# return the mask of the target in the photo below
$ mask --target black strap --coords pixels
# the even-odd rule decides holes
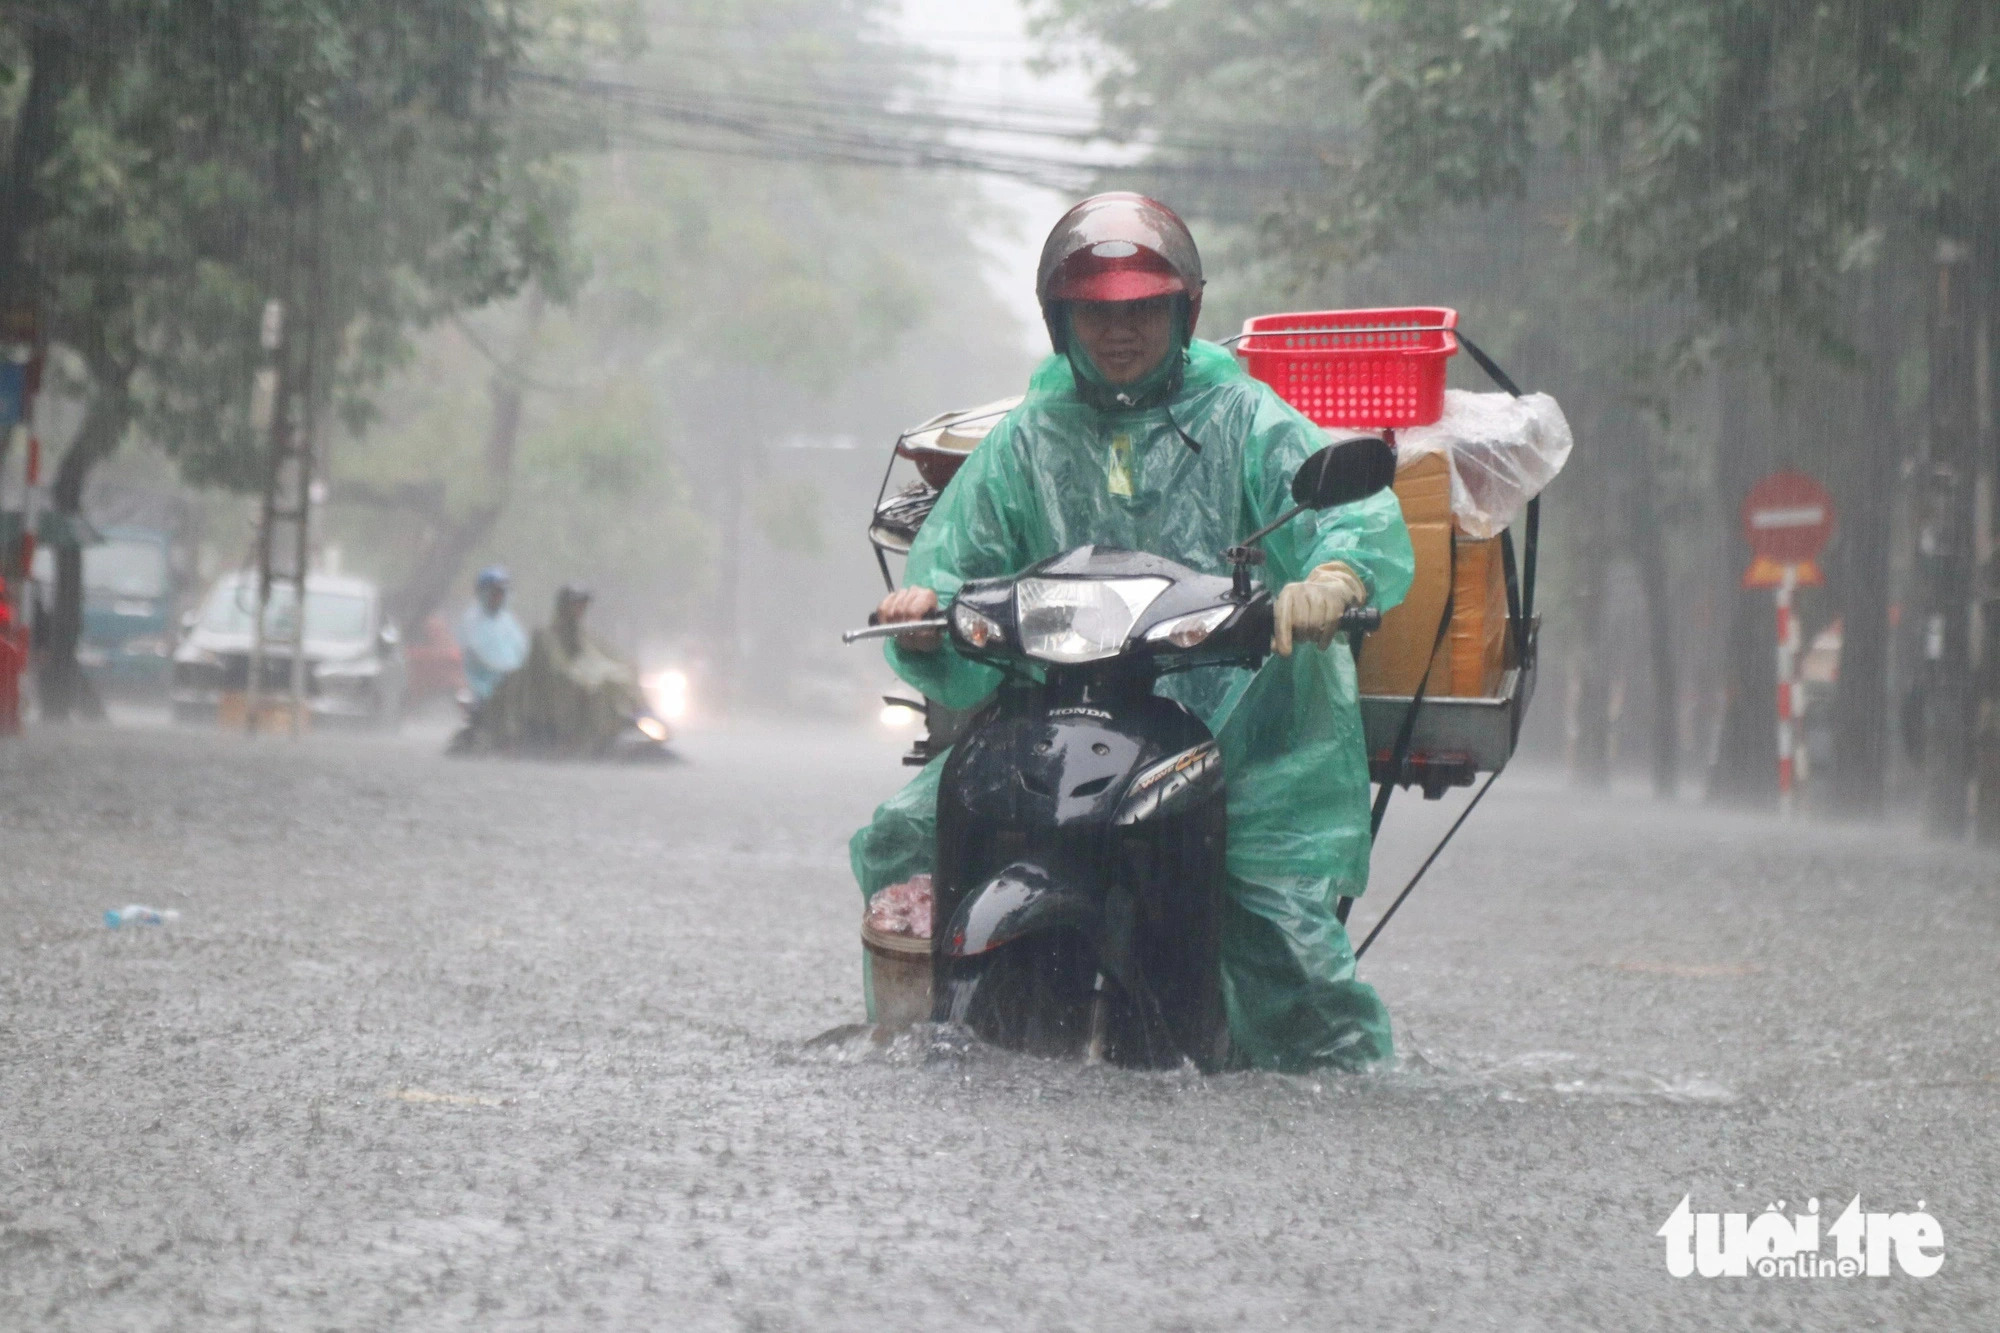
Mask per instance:
[[[1402,775],[1413,741],[1415,724],[1428,688],[1429,677],[1435,670],[1438,651],[1446,639],[1455,609],[1456,559],[1456,534],[1450,536],[1447,595],[1425,668],[1403,717],[1392,751],[1387,778],[1380,786],[1371,809],[1371,846],[1385,818],[1388,805]],[[1343,896],[1335,904],[1336,919],[1345,925],[1355,898]]]
[[[1525,642],[1525,622],[1523,616],[1522,591],[1517,572],[1515,552],[1511,528],[1501,534],[1501,551],[1503,575],[1508,612],[1507,629],[1512,662],[1519,663]]]
[[[1504,391],[1516,398],[1524,397],[1523,392],[1509,376],[1481,349],[1460,330],[1453,330],[1459,342],[1488,376]]]
[[[1429,678],[1435,671],[1439,649],[1445,642],[1455,609],[1456,559],[1456,538],[1454,534],[1448,541],[1449,554],[1447,594],[1436,633],[1426,663],[1426,669],[1417,686],[1400,727],[1391,758],[1389,777],[1378,793],[1371,814],[1371,844],[1383,821],[1391,794],[1400,781],[1413,741],[1415,724],[1428,688]]]
[[[1540,515],[1540,498],[1538,494],[1527,505],[1522,557],[1517,575],[1511,532],[1503,533],[1503,563],[1506,574],[1509,611],[1509,631],[1516,665],[1525,666],[1524,654],[1527,650],[1527,623],[1532,618],[1538,558]],[[1501,389],[1517,399],[1524,396],[1523,391],[1495,361],[1461,331],[1453,329],[1458,341],[1481,368]]]
[[[1465,820],[1481,801],[1499,775],[1496,771],[1491,774],[1407,884],[1373,926],[1369,934],[1355,951],[1355,959],[1359,960],[1451,840]]]
[[[1533,617],[1536,580],[1541,501],[1539,494],[1529,501],[1526,511],[1524,554],[1522,573],[1521,617],[1524,623]]]
[[[1165,415],[1185,445],[1196,455],[1200,455],[1202,451],[1202,444],[1188,433],[1180,424],[1173,414],[1169,406],[1165,410]]]

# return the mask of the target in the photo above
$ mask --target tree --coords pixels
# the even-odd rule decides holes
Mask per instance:
[[[1680,4],[1392,5],[1370,66],[1377,185],[1406,208],[1427,195],[1475,201],[1515,187],[1539,125],[1553,118],[1568,148],[1601,163],[1605,182],[1578,230],[1632,289],[1684,291],[1711,325],[1735,330],[1738,350],[1774,365],[1801,343],[1887,385],[1898,351],[1878,336],[1885,318],[1913,342],[1929,344],[1931,423],[1917,460],[1943,494],[1930,517],[1927,603],[1938,627],[1930,711],[1930,825],[1942,833],[1964,828],[1973,716],[1968,622],[1973,576],[1971,477],[1993,465],[1977,457],[1972,360],[1996,287],[1991,247],[1965,243],[1995,205],[1999,96],[1989,75],[2000,49],[2000,18],[1990,5],[1958,0],[1900,5],[1683,0]],[[1839,718],[1852,733],[1838,790],[1849,809],[1879,808],[1881,748],[1873,720],[1886,709],[1883,596],[1889,580],[1886,468],[1861,463],[1897,446],[1883,419],[1856,414],[1829,424],[1840,438],[1833,470],[1860,483],[1846,488],[1867,559],[1850,561],[1845,591],[1860,650],[1845,662]],[[1936,311],[1926,320],[1884,303],[1869,281],[1893,241],[1921,264],[1936,264]],[[1460,169],[1425,171],[1416,151],[1437,148]],[[1462,170],[1473,161],[1495,165],[1483,175]],[[1891,394],[1872,393],[1878,414]],[[1747,677],[1733,695],[1753,697]]]
[[[1908,341],[1929,342],[1934,411],[1922,469],[1952,478],[1951,497],[1969,496],[1973,463],[1968,353],[1981,317],[1964,312],[1994,291],[1988,246],[1962,244],[1994,207],[2000,13],[1978,1],[1673,0],[1640,6],[1610,0],[1388,0],[1338,7],[1272,0],[1223,7],[1208,0],[1048,0],[1042,10],[1053,33],[1077,29],[1108,39],[1119,57],[1103,87],[1128,124],[1151,128],[1213,87],[1265,82],[1290,112],[1289,90],[1309,82],[1352,89],[1348,118],[1323,136],[1325,172],[1273,188],[1262,201],[1261,244],[1340,269],[1400,250],[1453,214],[1492,219],[1505,201],[1543,199],[1551,175],[1572,181],[1555,206],[1567,235],[1601,267],[1579,298],[1651,303],[1669,319],[1655,336],[1650,396],[1671,403],[1722,348],[1789,419],[1812,418],[1811,365],[1852,367],[1878,386],[1891,384]],[[1889,573],[1885,471],[1871,462],[1895,444],[1885,421],[1854,411],[1832,422],[1828,467],[1859,507],[1842,591],[1858,646],[1842,675],[1842,799],[1853,809],[1877,804],[1883,751],[1869,722],[1887,708],[1882,639]],[[1952,549],[1935,574],[1943,644],[1931,729],[1942,743],[1972,734],[1966,679],[1970,512],[1957,497],[1938,514],[1935,533]],[[1892,245],[1930,265],[1933,252],[1962,255],[1963,271],[1929,286],[1958,300],[1930,323],[1871,286]],[[1749,737],[1768,688],[1768,663],[1738,634],[1731,698],[1750,711],[1724,721],[1723,738]],[[1742,451],[1718,437],[1716,520],[1734,510]],[[1716,774],[1717,789],[1768,789],[1768,748]],[[1939,827],[1964,784],[1963,765],[1933,763]],[[1225,56],[1213,74],[1189,67],[1206,25],[1221,29]],[[1310,26],[1336,23],[1354,23],[1343,45],[1297,40]],[[1632,552],[1645,566],[1653,539],[1642,526]],[[1986,710],[2000,740],[2000,705]]]
[[[1210,306],[1221,329],[1255,309],[1443,303],[1460,307],[1463,326],[1525,383],[1561,398],[1583,443],[1550,499],[1542,577],[1556,592],[1541,602],[1560,622],[1546,659],[1571,677],[1566,700],[1569,760],[1578,782],[1601,784],[1616,749],[1613,711],[1623,694],[1614,677],[1636,673],[1650,685],[1652,723],[1645,735],[1656,790],[1670,794],[1679,786],[1684,667],[1679,628],[1695,558],[1672,534],[1694,514],[1696,468],[1682,420],[1691,408],[1689,387],[1657,345],[1660,329],[1685,327],[1687,311],[1670,298],[1632,300],[1599,256],[1575,244],[1574,218],[1594,179],[1576,163],[1549,157],[1523,164],[1520,196],[1504,195],[1471,210],[1439,200],[1399,208],[1388,194],[1369,195],[1354,186],[1365,163],[1370,110],[1357,69],[1372,30],[1361,5],[1224,4],[1190,0],[1158,6],[1073,0],[1044,8],[1046,33],[1058,39],[1078,29],[1111,37],[1118,53],[1101,86],[1110,121],[1136,135],[1237,141],[1246,160],[1298,160],[1309,142],[1322,165],[1315,173],[1273,172],[1260,188],[1212,189],[1199,158],[1156,150],[1131,183],[1155,186],[1212,225],[1204,245],[1220,254]],[[1628,661],[1605,618],[1611,576],[1626,557],[1635,564],[1648,615],[1647,655]],[[1492,388],[1475,370],[1461,366],[1463,387]]]
[[[270,457],[245,408],[264,354],[259,342],[265,304],[274,301],[290,315],[275,361],[281,391],[309,386],[298,414],[303,425],[337,403],[350,418],[366,414],[372,391],[403,356],[406,329],[508,294],[532,278],[556,288],[568,281],[564,247],[568,178],[551,164],[550,137],[525,130],[512,111],[511,75],[547,43],[568,41],[586,6],[553,0],[541,10],[469,0],[258,0],[222,6],[99,2],[87,45],[72,24],[26,9],[20,45],[50,89],[45,115],[33,95],[23,99],[9,171],[32,182],[1,239],[17,287],[41,304],[51,336],[87,371],[91,432],[79,433],[57,467],[56,506],[73,513],[89,471],[134,423],[176,456],[189,480],[247,488],[260,484]],[[45,696],[59,717],[75,692],[74,639],[80,616],[80,558],[60,560]],[[95,58],[76,73],[85,45]]]
[[[889,172],[662,148],[635,117],[614,122],[604,151],[580,162],[576,235],[589,269],[569,302],[510,301],[436,331],[421,344],[421,370],[390,389],[381,421],[339,444],[336,529],[374,554],[407,624],[432,611],[475,559],[508,563],[532,615],[557,581],[587,579],[599,594],[592,614],[629,643],[674,641],[709,660],[719,690],[771,691],[801,636],[758,633],[773,616],[745,564],[773,552],[816,555],[825,471],[836,459],[878,476],[878,455],[785,453],[791,435],[848,433],[856,418],[886,414],[894,427],[1001,388],[961,383],[941,403],[910,386],[870,381],[920,352],[917,335],[958,351],[961,376],[1012,352],[1016,331],[996,315],[977,273],[971,192]],[[882,5],[735,0],[700,7],[654,6],[654,40],[614,68],[619,83],[696,94],[724,87],[759,96],[820,94],[888,103],[908,52],[875,26]],[[590,96],[556,89],[542,106],[552,116]],[[838,576],[824,559],[799,562],[799,577]]]

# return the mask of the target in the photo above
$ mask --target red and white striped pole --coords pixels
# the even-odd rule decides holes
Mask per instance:
[[[1795,678],[1799,633],[1792,605],[1792,596],[1796,584],[1797,566],[1786,563],[1781,581],[1774,591],[1776,607],[1777,741],[1780,814],[1788,818],[1793,814],[1793,790],[1799,748],[1795,728]]]

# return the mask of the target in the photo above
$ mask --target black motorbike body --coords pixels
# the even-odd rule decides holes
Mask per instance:
[[[940,781],[933,931],[934,1018],[965,1022],[987,1041],[1049,1055],[1075,1054],[1088,1042],[1098,974],[1109,984],[1104,1057],[1121,1064],[1172,1068],[1185,1057],[1207,1070],[1220,1066],[1228,1043],[1220,989],[1219,937],[1226,822],[1222,766],[1206,727],[1182,706],[1154,695],[1108,707],[1051,707],[1042,690],[1007,691],[953,751]],[[1168,813],[1140,826],[1116,826],[1112,818],[1138,774],[1164,759],[1206,746],[1209,758],[1199,784]]]
[[[1261,589],[1237,600],[1230,579],[1202,575],[1153,555],[1089,546],[1031,567],[1015,578],[967,584],[956,600],[1009,627],[1014,589],[1028,579],[1160,579],[1168,583],[1139,616],[1117,655],[1080,665],[1034,664],[1015,648],[975,647],[953,626],[954,644],[962,654],[1010,669],[1011,680],[975,719],[948,758],[940,781],[932,940],[934,1019],[964,1023],[993,1044],[1045,1055],[1075,1055],[1096,1041],[1096,1055],[1126,1066],[1219,1068],[1227,1058],[1228,1038],[1219,977],[1227,786],[1222,757],[1206,725],[1183,706],[1152,691],[1162,672],[1225,663],[1256,665],[1269,649],[1270,599]],[[1228,608],[1228,618],[1194,648],[1148,643],[1147,632],[1206,608]]]

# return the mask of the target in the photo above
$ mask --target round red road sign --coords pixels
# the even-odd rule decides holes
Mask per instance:
[[[1754,484],[1743,502],[1741,514],[1746,539],[1757,556],[1778,564],[1798,564],[1815,560],[1823,550],[1834,529],[1834,509],[1831,495],[1809,475],[1789,470],[1768,475]]]

